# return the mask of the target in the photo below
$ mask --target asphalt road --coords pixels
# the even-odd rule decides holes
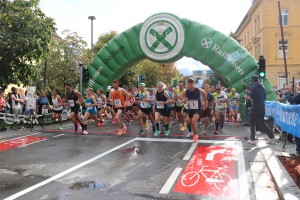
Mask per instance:
[[[258,149],[244,142],[244,137],[250,136],[248,130],[241,125],[234,127],[232,123],[226,123],[221,135],[217,137],[212,134],[214,128],[209,129],[209,134],[205,137],[199,129],[200,140],[194,145],[191,139],[185,139],[184,134],[178,130],[178,124],[173,124],[170,137],[153,138],[150,130],[144,137],[139,137],[137,123],[133,121],[128,129],[127,134],[120,136],[115,135],[117,128],[109,122],[102,128],[97,128],[95,122],[91,122],[88,128],[91,134],[87,135],[73,134],[73,125],[67,122],[65,131],[57,131],[57,125],[49,125],[42,129],[38,126],[34,128],[32,132],[19,130],[9,130],[5,132],[0,132],[0,199],[10,200],[15,199],[33,200],[100,199],[180,199],[207,199],[212,200],[219,199],[223,200],[236,199],[256,199],[254,190],[253,181],[250,170],[250,163],[261,156]]]

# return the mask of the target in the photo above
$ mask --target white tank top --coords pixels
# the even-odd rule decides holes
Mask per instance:
[[[62,110],[63,108],[64,107],[59,105],[61,104],[59,104],[57,98],[59,97],[57,97],[54,99],[52,95],[52,101],[54,108],[52,109],[57,110]],[[58,106],[60,107],[55,107]]]

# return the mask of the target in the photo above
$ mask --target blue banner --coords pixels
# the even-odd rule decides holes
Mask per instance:
[[[299,138],[300,138],[300,105],[288,105],[276,102],[265,101],[266,109],[265,117],[269,117],[273,118],[275,125],[288,133],[289,133]]]

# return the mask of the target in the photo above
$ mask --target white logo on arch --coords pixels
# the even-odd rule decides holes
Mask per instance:
[[[160,61],[167,60],[173,58],[178,55],[183,47],[184,43],[184,29],[180,21],[175,17],[171,15],[167,14],[158,14],[153,16],[152,16],[145,21],[141,29],[139,38],[140,44],[142,50],[149,58]]]
[[[212,39],[208,37],[206,37],[202,39],[201,42],[202,47],[206,48],[210,48],[212,44]]]

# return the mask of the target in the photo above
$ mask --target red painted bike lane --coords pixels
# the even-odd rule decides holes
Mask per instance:
[[[206,196],[210,196],[222,199],[239,199],[239,184],[237,173],[237,152],[234,147],[222,146],[198,146],[195,151],[186,168],[174,188],[174,192],[179,192],[184,193],[201,195]]]
[[[0,152],[5,151],[9,149],[10,149],[23,146],[26,145],[47,139],[47,137],[43,136],[25,136],[23,137],[14,139],[6,141],[0,142]]]

